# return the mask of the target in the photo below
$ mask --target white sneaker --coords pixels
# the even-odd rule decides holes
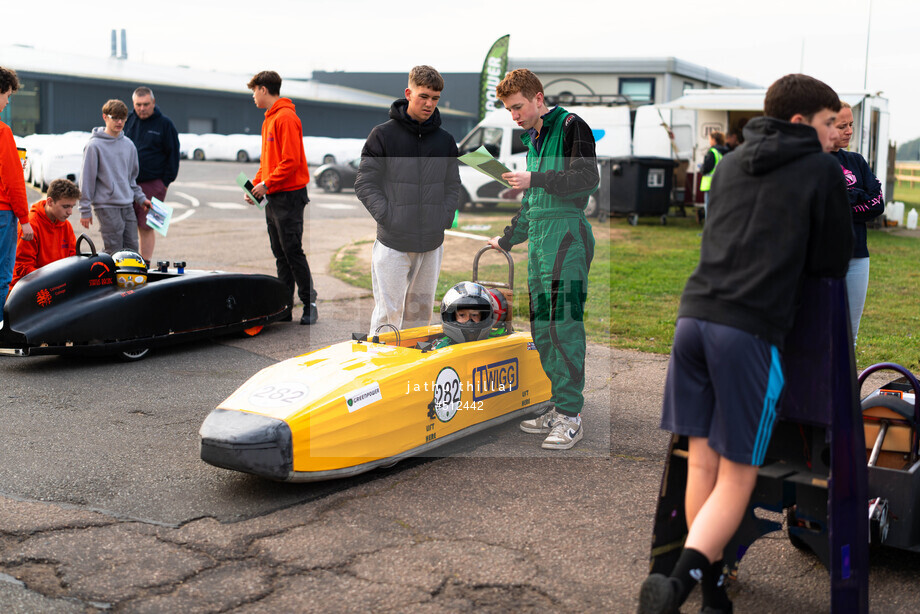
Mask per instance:
[[[564,415],[558,414],[558,420],[554,423],[548,436],[543,442],[542,447],[546,449],[566,450],[572,448],[576,443],[582,439],[583,433],[582,425],[576,420]]]
[[[542,434],[547,434],[552,430],[553,424],[561,417],[553,408],[545,413],[534,418],[522,421],[519,425],[521,430],[527,433]]]

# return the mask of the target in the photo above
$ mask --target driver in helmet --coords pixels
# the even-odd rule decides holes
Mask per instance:
[[[144,259],[140,254],[132,250],[123,250],[115,253],[112,257],[116,266],[116,279],[118,286],[127,290],[137,289],[144,286],[147,281],[147,267]]]
[[[453,344],[485,339],[506,334],[507,331],[503,316],[507,310],[507,303],[501,293],[494,293],[479,284],[471,282],[462,282],[448,290],[441,302],[441,317],[445,336],[434,343],[431,349],[439,349]]]

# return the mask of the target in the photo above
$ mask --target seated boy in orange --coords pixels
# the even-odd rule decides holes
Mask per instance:
[[[29,213],[29,222],[34,232],[34,239],[24,242],[20,228],[13,278],[11,284],[11,289],[20,278],[41,267],[58,260],[75,255],[75,235],[71,224],[67,221],[78,202],[81,194],[79,188],[72,182],[66,179],[57,179],[52,181],[47,192],[47,198],[33,204]]]

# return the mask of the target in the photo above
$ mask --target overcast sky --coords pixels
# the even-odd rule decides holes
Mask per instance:
[[[890,101],[890,138],[900,143],[920,136],[920,77],[920,0],[772,0],[722,2],[711,0],[579,0],[386,2],[382,0],[183,0],[90,4],[56,0],[3,2],[4,44],[17,43],[99,57],[110,54],[110,29],[127,29],[129,59],[156,64],[177,65],[247,74],[270,68],[286,76],[308,77],[313,70],[406,71],[415,64],[428,63],[445,72],[478,72],[490,45],[501,35],[510,34],[510,57],[676,57],[765,86],[783,74],[802,71],[821,79],[839,91],[863,90],[870,1],[871,19],[867,88],[883,92]]]

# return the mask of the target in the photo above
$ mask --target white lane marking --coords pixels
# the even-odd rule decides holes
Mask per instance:
[[[240,189],[237,185],[232,185],[204,182],[176,182],[170,185],[184,188],[185,189],[192,189],[196,188],[199,189],[218,190],[238,192]]]
[[[173,194],[180,196],[190,201],[191,205],[194,207],[200,207],[200,201],[196,198],[186,193],[178,191],[174,191]]]
[[[219,209],[247,209],[251,207],[249,205],[235,202],[207,202],[206,204],[211,207]]]
[[[175,201],[167,201],[163,204],[166,204],[174,208],[184,209],[188,209],[189,205]]]
[[[321,208],[332,210],[350,210],[359,208],[355,205],[339,204],[318,203],[310,206],[315,206]]]
[[[483,241],[488,241],[491,237],[487,236],[461,232],[449,230],[446,230],[444,235],[448,235],[456,237],[465,238]]]
[[[184,220],[188,218],[193,215],[197,211],[194,209],[189,209],[179,215],[174,215],[170,223],[175,224]]]

